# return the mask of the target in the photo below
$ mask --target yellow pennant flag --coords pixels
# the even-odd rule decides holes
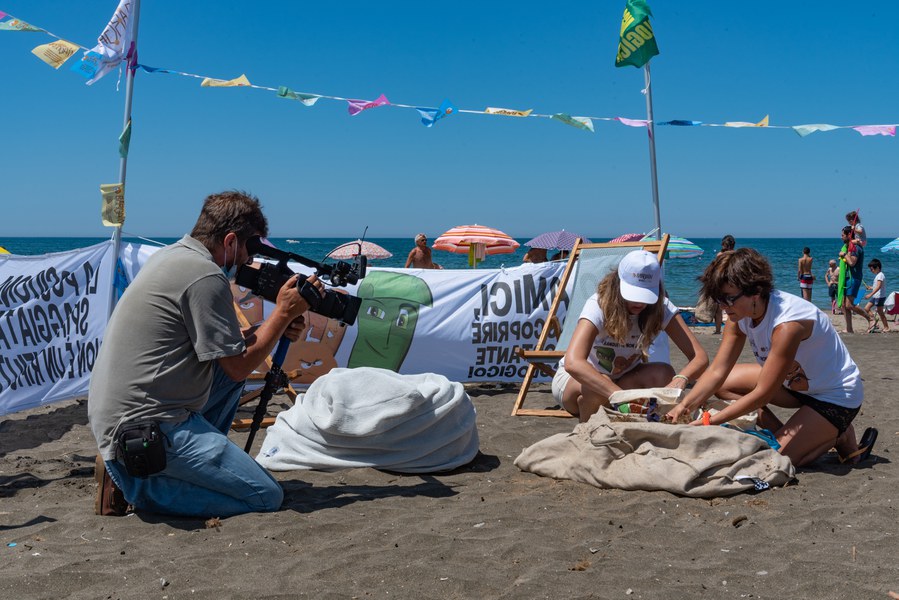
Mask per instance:
[[[533,109],[529,109],[524,111],[504,108],[487,107],[484,111],[488,114],[494,114],[506,116],[521,117],[527,117],[532,113]]]
[[[745,122],[726,122],[724,125],[728,127],[769,127],[769,115],[766,115],[761,121],[757,123]]]
[[[57,69],[70,58],[73,54],[79,50],[79,46],[64,40],[60,39],[55,41],[35,47],[32,51],[37,57],[52,67]]]
[[[245,74],[231,80],[224,80],[209,78],[204,79],[201,84],[202,87],[246,87],[251,85]]]
[[[109,227],[115,227],[123,225],[125,218],[124,193],[124,186],[121,182],[114,184],[101,184],[100,188],[102,199],[101,217],[103,225]]]

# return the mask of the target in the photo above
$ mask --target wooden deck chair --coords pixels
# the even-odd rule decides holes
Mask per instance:
[[[238,404],[242,406],[258,398],[261,395],[262,385],[256,389],[243,393]],[[231,429],[237,431],[249,430],[252,423],[252,418],[235,418],[231,425]],[[240,324],[242,328],[247,328],[251,325],[241,310],[239,306],[235,303],[235,310]],[[266,373],[255,372],[247,378],[248,382],[255,381],[262,384]],[[296,402],[297,392],[289,382],[285,391],[292,403]],[[259,427],[266,428],[274,424],[276,418],[272,417],[265,417]],[[270,369],[272,365],[271,356],[266,356],[265,363]],[[289,380],[296,378],[296,372],[288,372],[287,376]]]
[[[539,372],[552,378],[556,373],[555,365],[564,354],[584,305],[589,297],[595,293],[599,282],[611,270],[616,269],[619,262],[629,252],[641,248],[657,254],[659,262],[663,261],[670,236],[666,233],[661,240],[652,240],[611,244],[607,243],[582,244],[579,239],[570,254],[556,294],[550,307],[544,327],[533,350],[516,349],[517,355],[529,363],[522,385],[512,411],[512,416],[549,416],[568,417],[573,416],[564,409],[533,409],[523,408],[523,404],[535,375]],[[564,322],[560,323],[557,314],[569,280],[573,276],[574,282]],[[553,349],[548,349],[548,341],[552,337],[558,338]]]

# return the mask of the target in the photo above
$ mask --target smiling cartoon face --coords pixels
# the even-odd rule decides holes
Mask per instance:
[[[411,345],[421,305],[432,306],[432,296],[427,284],[417,277],[400,273],[375,271],[369,274],[359,288],[358,297],[362,300],[357,323],[358,330],[356,340],[346,365],[350,368],[365,366],[376,367],[399,371]]]

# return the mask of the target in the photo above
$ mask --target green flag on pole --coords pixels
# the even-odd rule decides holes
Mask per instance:
[[[649,19],[651,12],[645,0],[627,0],[622,20],[619,45],[615,65],[619,67],[632,65],[638,68],[642,67],[654,56],[660,54]]]

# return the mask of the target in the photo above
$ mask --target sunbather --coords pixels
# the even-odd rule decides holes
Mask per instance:
[[[773,431],[781,446],[780,452],[789,457],[795,466],[807,465],[835,446],[843,460],[856,462],[869,456],[878,431],[870,427],[857,444],[852,423],[863,401],[863,386],[858,368],[827,316],[814,305],[796,296],[774,289],[771,267],[762,255],[750,248],[742,248],[730,253],[718,254],[701,277],[701,296],[716,299],[728,316],[720,348],[711,365],[680,404],[667,415],[674,422],[685,412],[697,410],[714,394],[733,403],[704,421],[713,424],[721,424],[755,410],[759,411],[758,426]],[[759,364],[736,364],[747,339]],[[769,408],[768,404],[796,410],[784,425]],[[700,425],[704,419],[697,419],[693,424]]]
[[[683,389],[709,366],[707,354],[679,315],[676,307],[665,297],[660,266],[654,254],[643,250],[628,253],[620,262],[617,272],[610,273],[602,279],[595,294],[588,299],[580,316],[570,342],[552,383],[553,397],[569,412],[585,422],[603,406],[609,406],[609,396],[617,390],[656,387],[675,387]],[[648,362],[648,351],[652,342],[663,330],[690,361],[678,375],[669,363]]]

